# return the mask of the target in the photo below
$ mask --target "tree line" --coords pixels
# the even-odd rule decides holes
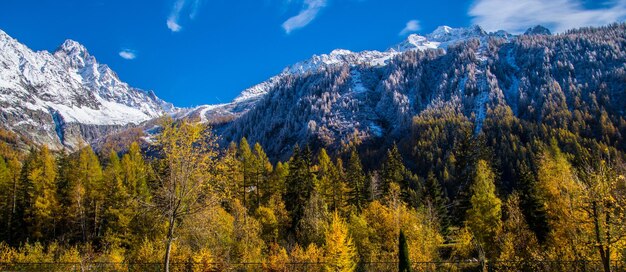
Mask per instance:
[[[358,141],[347,144],[341,151],[330,155],[323,147],[314,153],[309,146],[294,146],[290,160],[272,163],[259,143],[252,145],[244,138],[221,149],[210,129],[201,124],[164,120],[153,144],[142,149],[138,143],[131,144],[125,151],[108,150],[95,153],[89,145],[74,154],[54,153],[44,147],[32,147],[27,153],[0,143],[0,262],[79,262],[146,263],[187,263],[197,270],[218,269],[232,263],[261,263],[267,271],[284,271],[286,263],[319,263],[328,271],[351,271],[364,269],[366,263],[396,261],[400,253],[413,262],[457,260],[601,260],[609,272],[611,260],[624,259],[626,183],[622,161],[608,151],[586,163],[575,163],[576,155],[562,151],[556,139],[535,143],[537,152],[530,164],[517,167],[514,189],[505,188],[488,146],[459,140],[448,162],[436,162],[426,174],[409,166],[431,161],[427,152],[417,159],[406,159],[398,145],[392,145],[373,168],[364,167],[363,160],[373,160],[361,154]],[[446,118],[447,122],[436,122],[435,128],[463,122],[461,118]],[[428,139],[417,139],[413,144],[414,150],[424,150]],[[423,119],[415,119],[416,127],[428,123]],[[480,143],[480,135],[472,135],[472,141]],[[438,144],[430,144],[433,153]]]

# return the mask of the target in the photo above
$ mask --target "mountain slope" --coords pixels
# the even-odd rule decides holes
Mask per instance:
[[[55,149],[67,148],[73,150],[122,127],[140,123],[174,110],[172,105],[161,100],[152,92],[147,92],[134,88],[123,82],[117,76],[108,66],[98,63],[96,59],[88,53],[85,47],[74,41],[66,40],[53,54],[46,51],[34,52],[0,30],[0,121],[4,129],[12,131],[39,144],[46,144]]]
[[[322,146],[335,150],[356,137],[365,142],[390,142],[413,139],[420,135],[413,124],[422,116],[446,116],[451,108],[469,120],[474,134],[482,133],[486,124],[491,126],[502,112],[509,112],[514,118],[534,125],[571,130],[576,135],[584,130],[584,137],[606,138],[607,142],[620,143],[624,122],[626,44],[625,24],[597,28],[585,28],[551,36],[540,28],[529,31],[529,35],[513,36],[503,32],[486,33],[477,27],[466,29],[441,28],[426,37],[412,36],[403,43],[385,52],[368,51],[357,53],[336,50],[329,55],[318,56],[288,68],[273,87],[247,113],[218,129],[226,142],[246,136],[250,142],[260,142],[273,158],[286,158],[294,144]],[[613,129],[603,128],[594,119],[605,118]],[[599,129],[614,131],[608,134],[593,132]],[[581,128],[576,128],[575,122],[586,122]]]
[[[432,33],[425,36],[414,34],[410,35],[405,41],[384,51],[370,51],[354,52],[342,49],[333,50],[330,54],[313,55],[310,59],[299,62],[286,68],[279,74],[263,82],[245,90],[230,103],[215,105],[204,105],[190,110],[183,116],[211,123],[222,123],[231,121],[243,115],[273,89],[278,88],[286,78],[304,75],[317,72],[321,69],[327,69],[332,67],[349,66],[380,67],[386,66],[395,57],[405,52],[441,49],[445,51],[448,46],[454,45],[470,39],[477,39],[485,41],[491,37],[498,37],[508,39],[514,37],[506,32],[488,33],[478,26],[474,26],[467,28],[453,28],[446,26],[441,26]]]

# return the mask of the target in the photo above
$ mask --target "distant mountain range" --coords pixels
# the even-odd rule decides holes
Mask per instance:
[[[506,106],[518,118],[535,122],[544,122],[555,104],[572,111],[578,107],[593,107],[593,103],[599,104],[617,123],[624,113],[626,83],[623,79],[626,60],[624,55],[626,30],[623,23],[599,28],[585,28],[554,36],[546,28],[539,26],[529,29],[524,35],[513,35],[503,31],[488,33],[478,26],[463,28],[440,27],[428,35],[411,35],[404,41],[384,51],[353,52],[340,49],[302,61],[286,68],[279,74],[244,91],[230,103],[204,106],[188,109],[178,108],[158,98],[154,93],[136,89],[121,81],[110,68],[97,62],[82,45],[68,39],[54,53],[34,52],[0,30],[0,119],[3,127],[39,144],[47,144],[53,148],[74,150],[82,144],[94,143],[106,136],[137,126],[149,131],[147,122],[164,114],[210,123],[225,142],[245,137],[252,142],[260,142],[274,158],[286,157],[294,144],[312,144],[339,150],[341,144],[354,139],[390,143],[407,137],[411,132],[413,119],[426,114],[435,114],[442,109],[453,109],[471,119],[476,134],[481,132],[483,123],[497,106]],[[600,94],[608,95],[608,101],[602,100]],[[588,94],[594,94],[594,102]]]

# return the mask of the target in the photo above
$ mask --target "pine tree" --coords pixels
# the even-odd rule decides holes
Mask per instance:
[[[367,199],[369,199],[368,195],[368,191],[365,185],[365,180],[366,178],[362,168],[361,161],[355,147],[353,147],[350,155],[349,162],[347,168],[346,178],[348,182],[349,188],[349,196],[348,203],[353,206],[359,213],[366,204]]]
[[[436,178],[433,172],[429,172],[428,176],[424,185],[424,205],[431,205],[437,213],[437,218],[439,222],[441,233],[447,234],[450,224],[448,212],[448,200],[439,182]]]
[[[478,160],[473,183],[470,188],[472,193],[470,201],[472,207],[467,212],[467,216],[466,223],[478,243],[481,260],[494,254],[494,250],[495,240],[500,230],[502,224],[501,219],[502,214],[501,209],[502,201],[496,196],[495,175],[485,160]]]
[[[538,194],[536,189],[537,187],[535,178],[532,172],[525,163],[520,166],[520,207],[530,228],[535,234],[539,242],[544,243],[549,232],[549,228],[544,207]]]
[[[240,189],[243,182],[242,162],[238,159],[238,147],[235,142],[231,142],[225,151],[216,167],[216,172],[214,173],[216,181],[214,186],[217,193],[220,195],[221,201],[226,207],[235,199],[243,199],[244,190]]]
[[[402,161],[402,158],[395,143],[394,142],[393,148],[387,151],[387,156],[382,166],[381,177],[381,181],[380,192],[381,196],[387,195],[389,191],[389,187],[390,183],[396,183],[402,187],[406,187],[406,184],[404,184],[404,174],[406,170],[404,165]]]
[[[407,241],[406,237],[403,230],[400,230],[399,236],[398,251],[398,262],[399,272],[410,272],[411,268],[408,248]]]
[[[284,196],[284,200],[287,211],[290,213],[292,220],[291,230],[294,231],[303,216],[305,207],[314,189],[315,177],[310,169],[311,165],[310,151],[307,146],[303,151],[296,145],[294,148],[293,155],[289,163],[289,173],[286,179],[286,192]]]

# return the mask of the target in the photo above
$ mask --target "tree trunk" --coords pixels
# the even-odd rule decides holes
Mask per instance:
[[[164,270],[165,272],[169,272],[169,265],[170,261],[171,247],[173,239],[174,228],[175,220],[174,216],[171,216],[169,222],[167,238],[166,250],[164,260]]]

